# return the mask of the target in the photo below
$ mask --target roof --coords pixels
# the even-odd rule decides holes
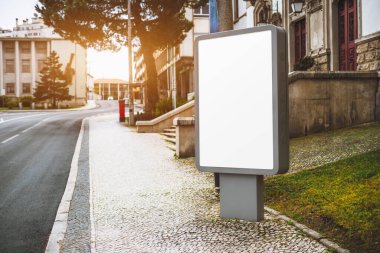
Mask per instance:
[[[105,84],[112,83],[127,84],[128,82],[124,80],[120,79],[116,79],[104,78],[97,78],[99,79],[95,79],[94,82],[95,83],[103,83]]]

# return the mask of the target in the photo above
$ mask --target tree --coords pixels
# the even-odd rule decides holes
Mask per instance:
[[[50,100],[54,108],[58,101],[71,100],[72,96],[69,94],[69,90],[68,86],[71,84],[71,80],[70,76],[64,74],[61,69],[63,65],[59,63],[59,57],[55,51],[52,51],[50,55],[46,60],[42,69],[40,73],[40,77],[41,81],[37,81],[37,86],[35,91],[33,95],[37,101],[43,101]],[[69,72],[73,74],[72,70]]]
[[[233,30],[233,26],[232,7],[232,1],[218,0],[217,3],[218,16],[219,24],[219,31],[224,31]]]
[[[126,46],[128,41],[128,36],[127,31],[128,25],[128,1],[124,0],[57,0],[53,1],[47,0],[39,0],[40,4],[36,5],[36,9],[42,16],[46,25],[54,27],[57,32],[65,38],[76,42],[86,47],[93,47],[99,50],[104,49],[116,50],[122,46]],[[132,24],[132,38],[139,41],[146,66],[147,76],[147,82],[145,86],[147,90],[146,103],[146,111],[152,112],[158,99],[157,78],[157,73],[153,53],[157,50],[161,50],[167,47],[176,45],[182,41],[185,37],[185,33],[192,28],[193,23],[185,18],[185,7],[195,8],[205,4],[208,0],[143,0],[139,1],[131,0]]]

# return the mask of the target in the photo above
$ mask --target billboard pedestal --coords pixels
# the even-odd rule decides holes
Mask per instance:
[[[234,218],[253,221],[260,221],[264,219],[264,201],[263,197],[264,191],[263,175],[258,175],[236,174],[220,173],[220,199],[221,217],[226,218]]]

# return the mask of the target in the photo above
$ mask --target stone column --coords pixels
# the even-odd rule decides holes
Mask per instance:
[[[2,41],[0,41],[0,95],[5,95],[4,88],[4,75],[3,60],[4,62],[3,55],[3,49],[2,45],[3,45]]]
[[[108,83],[108,95],[107,100],[110,95],[111,97],[111,85],[112,84]]]
[[[121,84],[117,83],[117,92],[118,96],[117,94],[118,98],[117,97],[118,101],[120,98],[120,85]]]
[[[35,41],[31,41],[31,74],[32,78],[31,89],[32,94],[35,88],[36,76],[37,69],[36,66],[36,56],[35,45]]]
[[[16,82],[15,83],[15,93],[16,97],[19,97],[20,95],[20,62],[19,45],[19,41],[15,41],[15,78]]]

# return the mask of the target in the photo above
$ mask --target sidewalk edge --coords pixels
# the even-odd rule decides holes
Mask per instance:
[[[326,247],[335,251],[335,252],[342,253],[350,253],[350,251],[341,247],[337,244],[329,240],[319,233],[317,231],[313,230],[302,224],[297,222],[294,220],[269,207],[265,206],[264,209],[267,212],[271,214],[279,219],[283,220],[289,224],[293,225],[294,226],[298,229],[300,230],[310,237],[314,239]]]
[[[77,177],[79,157],[80,152],[84,133],[84,125],[87,118],[83,118],[80,131],[77,141],[72,161],[69,175],[66,187],[59,206],[57,212],[56,216],[46,248],[44,253],[56,253],[60,252],[64,237],[66,232],[68,219],[68,215],[73,194]]]

